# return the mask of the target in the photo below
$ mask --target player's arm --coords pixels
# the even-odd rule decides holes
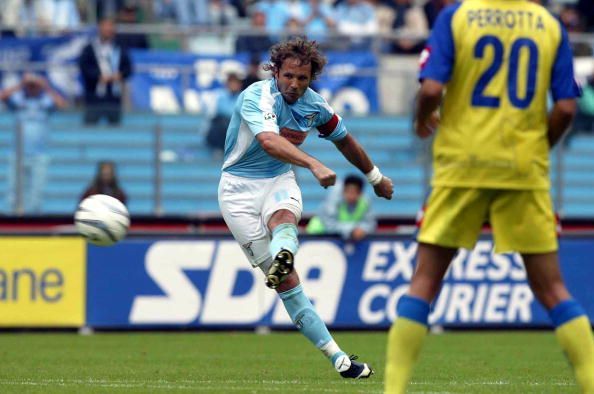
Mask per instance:
[[[561,33],[561,39],[553,65],[551,81],[551,91],[554,102],[554,106],[549,113],[547,135],[549,146],[553,147],[561,138],[570,125],[577,111],[576,98],[580,96],[581,92],[574,78],[573,61],[572,53],[567,34],[562,25],[560,25]]]
[[[23,85],[22,83],[18,83],[18,84],[0,91],[0,101],[5,101],[9,99],[13,94],[21,89],[22,89]]]
[[[426,138],[433,134],[439,123],[439,116],[437,111],[440,105],[443,93],[444,86],[441,82],[431,79],[424,79],[421,85],[418,95],[416,104],[414,125],[415,133],[421,138]]]
[[[321,186],[326,187],[334,185],[336,180],[336,174],[316,159],[308,155],[283,137],[274,132],[261,132],[255,136],[262,148],[271,156],[281,161],[309,169],[319,182]]]
[[[460,5],[459,4],[449,6],[440,13],[433,27],[427,46],[421,54],[419,79],[422,83],[417,96],[415,108],[414,127],[415,133],[422,138],[426,138],[434,133],[439,124],[439,116],[438,112],[445,86],[450,79],[454,63],[455,51],[454,39],[452,33],[452,17]]]
[[[393,190],[393,184],[390,178],[383,176],[377,167],[373,165],[371,160],[363,148],[353,136],[347,133],[342,139],[333,141],[335,145],[345,158],[362,172],[365,174],[369,182],[373,185],[376,195],[390,200],[392,198]]]
[[[557,143],[568,129],[575,116],[577,109],[576,99],[562,99],[557,101],[556,101],[549,115],[548,122],[547,139],[548,137],[549,146],[552,147]]]

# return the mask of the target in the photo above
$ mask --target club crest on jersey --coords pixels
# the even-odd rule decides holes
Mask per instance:
[[[243,248],[248,252],[251,257],[254,257],[254,253],[251,247],[253,242],[251,241],[247,243],[242,245]]]
[[[307,127],[312,127],[316,118],[317,118],[318,114],[317,112],[315,113],[309,114],[304,116],[305,120],[306,118],[306,123]]]
[[[270,121],[268,120],[274,120],[276,119],[276,115],[274,113],[268,112],[264,114],[264,120]]]

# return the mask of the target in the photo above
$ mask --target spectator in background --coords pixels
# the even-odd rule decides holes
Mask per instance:
[[[242,90],[247,88],[252,84],[261,80],[259,73],[260,69],[260,56],[254,53],[250,58],[250,60],[245,78],[243,79]]]
[[[99,194],[103,194],[111,196],[117,199],[125,205],[127,202],[127,196],[123,189],[120,187],[116,172],[116,166],[114,162],[110,161],[102,161],[98,163],[96,174],[92,182],[83,193],[79,201],[81,201],[92,195]]]
[[[449,5],[454,3],[456,0],[429,0],[424,4],[423,8],[430,31],[431,30],[438,15],[442,9]]]
[[[240,35],[236,42],[236,53],[243,53],[260,54],[267,51],[273,44],[272,40],[266,33],[266,14],[262,11],[255,10],[251,17],[251,27],[249,33],[254,33],[257,35]]]
[[[236,8],[230,4],[228,0],[210,0],[209,7],[209,24],[215,26],[233,26],[237,21],[238,17],[238,13]]]
[[[218,96],[214,115],[211,120],[206,139],[206,143],[216,156],[221,157],[224,149],[225,144],[226,132],[238,97],[242,90],[243,82],[236,73],[228,73],[226,84],[226,88],[221,91]]]
[[[25,73],[20,83],[15,86],[6,89],[0,92],[0,100],[4,101],[9,108],[16,113],[18,130],[22,143],[22,151],[10,155],[8,180],[9,186],[9,193],[7,193],[8,205],[13,211],[16,207],[16,180],[18,176],[21,180],[24,209],[25,213],[38,213],[41,209],[43,192],[45,187],[47,170],[50,159],[47,153],[47,145],[49,137],[49,129],[48,118],[51,111],[55,108],[64,109],[67,105],[65,99],[51,87],[43,77],[29,73]],[[22,159],[22,168],[17,169],[17,153]]]
[[[585,22],[575,7],[570,5],[565,5],[561,10],[559,17],[560,21],[566,28],[568,33],[586,33]],[[574,41],[570,43],[571,45],[573,54],[575,57],[584,56],[591,56],[593,51],[592,45],[584,41]]]
[[[307,2],[303,2],[300,18],[303,25],[305,33],[309,39],[318,41],[321,45],[327,42],[327,37],[336,27],[336,23],[333,15],[334,12],[330,5],[319,0],[310,0]]]
[[[46,17],[46,23],[50,26],[52,30],[65,31],[73,30],[81,26],[81,20],[79,11],[75,0],[39,0],[42,5],[44,11],[42,15]]]
[[[303,26],[299,19],[295,17],[290,17],[287,22],[283,32],[283,40],[304,39],[306,38]]]
[[[125,80],[132,74],[132,67],[130,58],[126,49],[116,44],[114,40],[115,36],[115,25],[111,19],[105,19],[99,22],[99,36],[84,48],[78,62],[83,81],[85,105],[84,124],[96,124],[104,115],[111,124],[119,124],[121,117],[122,97],[125,86]]]
[[[578,100],[578,112],[572,128],[575,132],[583,132],[594,133],[594,72],[592,72],[586,83],[582,88],[582,95]]]
[[[291,11],[288,2],[283,0],[263,0],[255,3],[255,11],[259,11],[265,13],[265,27],[267,32],[273,34],[281,33],[284,29],[291,16]]]
[[[145,33],[118,33],[115,41],[125,49],[149,49],[149,41]],[[122,7],[118,13],[118,22],[126,24],[134,24],[138,23],[138,6],[134,5],[127,5]]]
[[[363,193],[365,183],[361,177],[357,175],[349,175],[344,180],[342,189],[338,187],[329,194],[323,206],[319,215],[312,218],[308,224],[306,229],[308,234],[339,234],[345,239],[360,241],[376,229],[377,223],[371,209],[370,202]]]
[[[594,6],[591,0],[578,0],[576,6],[579,13],[582,17],[585,23],[585,28],[587,32],[594,32]]]
[[[335,18],[337,22],[337,29],[339,33],[351,36],[350,41],[351,48],[356,50],[369,49],[371,42],[371,35],[376,34],[379,30],[378,24],[373,6],[363,0],[348,0],[341,3],[336,7]]]
[[[124,7],[127,2],[126,0],[95,0],[96,8],[96,16],[98,21],[106,19],[111,19],[116,18],[120,10]]]
[[[391,53],[408,54],[414,54],[419,53],[424,49],[425,43],[425,38],[414,38],[415,36],[422,37],[428,35],[429,31],[427,20],[421,7],[414,5],[411,0],[393,0],[391,5],[393,10],[393,17],[391,25],[392,30],[400,34],[412,36],[411,37],[392,39]]]
[[[175,22],[184,26],[193,25],[206,25],[210,23],[209,16],[209,0],[156,0],[154,3],[154,11],[156,16],[160,19],[173,19]]]

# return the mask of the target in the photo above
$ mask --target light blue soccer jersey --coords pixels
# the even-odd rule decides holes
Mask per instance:
[[[311,89],[307,89],[304,95],[293,104],[289,104],[285,101],[277,88],[275,79],[268,79],[251,85],[241,93],[238,99],[227,131],[225,146],[223,170],[237,176],[252,178],[270,178],[283,174],[291,169],[291,165],[276,159],[266,153],[254,136],[262,132],[273,132],[281,135],[294,144],[299,145],[304,141],[309,131],[316,128],[320,137],[333,141],[337,141],[342,139],[348,134],[341,119],[321,96]]]

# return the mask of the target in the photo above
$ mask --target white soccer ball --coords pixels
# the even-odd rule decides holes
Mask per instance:
[[[128,210],[125,205],[115,198],[104,194],[90,195],[80,203],[74,217],[77,230],[87,241],[93,244],[101,246],[107,246],[112,245],[124,238],[128,230],[130,222]]]

